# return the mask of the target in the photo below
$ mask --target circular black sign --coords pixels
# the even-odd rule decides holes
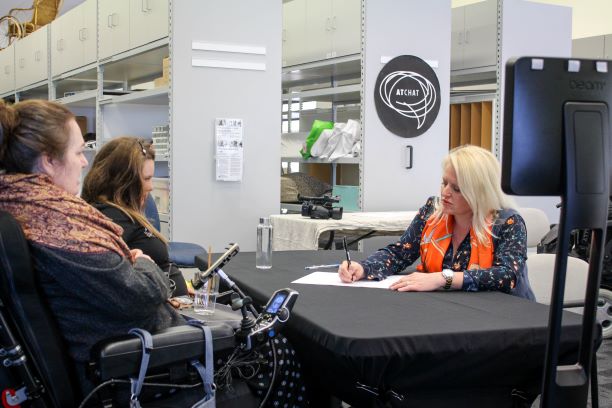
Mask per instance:
[[[440,108],[440,87],[438,79],[432,68],[424,61],[416,56],[404,55],[393,58],[381,69],[376,81],[374,100],[379,119],[389,131],[399,136],[408,138],[419,136],[429,129],[436,119]]]

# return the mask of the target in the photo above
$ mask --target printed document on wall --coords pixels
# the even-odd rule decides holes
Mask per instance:
[[[243,169],[243,119],[219,118],[215,118],[216,168],[216,181],[242,181]]]

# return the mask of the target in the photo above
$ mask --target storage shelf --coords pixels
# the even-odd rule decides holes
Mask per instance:
[[[168,57],[169,53],[168,44],[168,38],[164,38],[133,50],[127,51],[99,62],[104,70],[104,79],[123,83],[136,84],[134,83],[149,81],[157,77],[161,77],[162,71],[163,58]]]
[[[339,80],[350,78],[359,77],[361,73],[361,54],[353,54],[347,56],[286,67],[282,71],[282,80],[283,88],[287,89],[306,84],[331,82],[332,79]]]
[[[454,70],[451,71],[451,86],[465,85],[463,86],[472,85],[486,84],[490,83],[495,84],[497,76],[496,70],[496,66],[486,66],[484,67],[472,68],[468,69]]]
[[[168,87],[162,87],[153,89],[141,91],[135,91],[124,95],[106,96],[99,101],[101,105],[125,103],[133,104],[156,105],[166,105],[169,103],[168,94]]]
[[[451,94],[450,101],[451,104],[462,103],[473,103],[487,101],[493,101],[496,96],[495,91],[491,92],[475,92],[467,93]]]
[[[61,98],[56,99],[55,102],[63,104],[72,107],[76,107],[95,108],[96,98],[97,94],[97,90],[94,89],[77,93],[73,95]]]
[[[281,158],[281,162],[296,162],[310,164],[360,164],[360,157],[342,157],[337,159],[333,161],[326,159],[313,158],[305,159],[301,157],[293,157],[285,156]]]
[[[360,102],[361,98],[360,94],[361,88],[361,84],[355,84],[353,85],[349,85],[305,91],[288,93],[282,95],[282,100],[299,100],[303,102],[312,101],[328,101],[337,103],[342,102],[348,103],[349,102]]]

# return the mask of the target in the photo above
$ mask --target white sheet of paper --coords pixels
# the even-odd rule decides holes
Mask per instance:
[[[382,281],[362,280],[351,283],[345,283],[341,281],[337,272],[329,273],[331,272],[322,272],[318,271],[309,274],[292,282],[293,283],[323,285],[348,286],[349,287],[359,287],[378,288],[387,289],[396,281],[402,276],[400,275],[393,275]]]

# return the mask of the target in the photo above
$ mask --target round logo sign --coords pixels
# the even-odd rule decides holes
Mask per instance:
[[[382,68],[377,78],[376,82],[374,99],[378,117],[387,129],[396,135],[407,138],[419,136],[429,129],[436,119],[440,108],[440,87],[438,79],[432,68],[423,60],[415,56],[403,55],[392,59]]]

